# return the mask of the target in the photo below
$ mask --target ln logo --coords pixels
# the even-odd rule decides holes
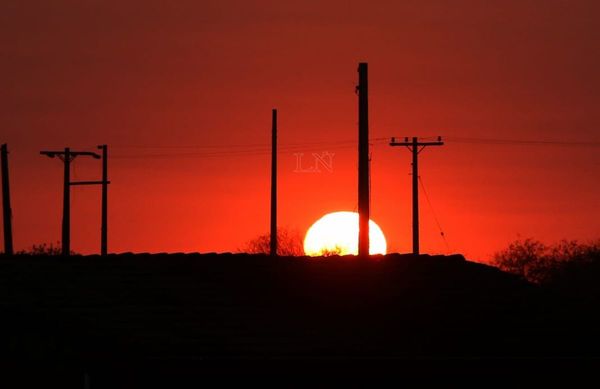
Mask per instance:
[[[305,153],[294,153],[296,160],[296,167],[294,172],[299,173],[320,173],[324,170],[319,169],[322,167],[328,172],[333,172],[333,158],[335,154],[325,151],[321,153],[312,153],[313,161],[313,165],[307,168],[302,166],[302,159]]]

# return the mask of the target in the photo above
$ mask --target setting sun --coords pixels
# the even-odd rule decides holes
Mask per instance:
[[[338,212],[330,213],[317,220],[307,231],[304,242],[304,250],[307,255],[314,256],[318,256],[326,254],[352,255],[356,255],[358,251],[358,213],[342,211],[344,212]],[[379,226],[371,220],[369,220],[370,254],[386,254],[386,241],[383,233]]]

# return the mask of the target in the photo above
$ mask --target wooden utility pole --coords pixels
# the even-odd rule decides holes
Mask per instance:
[[[1,156],[2,190],[3,218],[4,244],[4,253],[7,255],[13,255],[14,251],[13,250],[12,221],[12,214],[10,198],[9,180],[8,157],[8,151],[7,144],[1,144]]]
[[[99,145],[98,149],[102,150],[102,173],[101,188],[102,192],[101,197],[101,255],[106,256],[108,252],[108,214],[107,216],[108,208],[107,198],[108,184],[108,176],[107,145]]]
[[[357,91],[359,98],[359,102],[358,107],[359,115],[358,170],[358,200],[359,222],[358,251],[359,256],[369,256],[369,223],[370,215],[369,154],[368,104],[368,63],[359,63],[358,71],[359,75],[359,83],[357,87]]]
[[[62,229],[62,255],[66,256],[70,255],[70,171],[71,155],[70,148],[65,148],[63,159],[64,169],[63,198],[63,206]]]
[[[412,218],[413,240],[413,255],[420,255],[419,224],[419,201],[418,182],[419,178],[418,171],[418,155],[426,146],[440,146],[444,144],[439,136],[436,142],[419,142],[417,137],[413,137],[411,143],[408,138],[405,138],[404,142],[396,142],[395,138],[391,138],[390,146],[405,146],[412,152]]]
[[[271,206],[270,229],[270,256],[276,256],[277,254],[278,243],[277,238],[277,109],[272,109],[272,142],[271,175]]]
[[[101,156],[93,152],[77,151],[71,151],[68,147],[61,151],[41,151],[40,154],[45,155],[51,158],[57,157],[63,161],[64,167],[63,200],[62,238],[62,249],[61,251],[63,256],[70,256],[70,187],[76,185],[94,185],[103,184],[103,182],[110,183],[107,181],[84,181],[72,182],[70,179],[70,166],[72,161],[78,156],[89,156],[99,160]]]

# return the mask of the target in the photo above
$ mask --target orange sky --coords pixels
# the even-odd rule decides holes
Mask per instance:
[[[109,244],[112,251],[234,251],[254,236],[269,230],[269,153],[244,153],[270,141],[270,109],[279,108],[281,145],[298,145],[280,150],[280,224],[303,232],[324,213],[357,207],[357,152],[351,141],[357,140],[357,63],[369,62],[371,138],[441,135],[448,138],[446,146],[427,149],[420,156],[421,175],[452,251],[483,260],[518,236],[538,238],[550,243],[562,238],[586,240],[599,237],[600,225],[599,189],[600,157],[598,146],[468,144],[451,140],[460,137],[600,142],[600,63],[598,14],[600,7],[596,1],[430,1],[307,1],[294,3],[278,1],[124,1],[117,2],[56,0],[49,2],[6,0],[0,6],[0,36],[1,44],[0,141],[9,143],[16,249],[60,239],[62,176],[61,163],[39,156],[39,150],[71,146],[83,150],[107,142],[110,154]],[[410,252],[410,153],[379,142],[372,147],[372,218],[382,227],[392,251]],[[72,192],[73,250],[84,253],[99,251],[99,189],[76,187]],[[448,252],[426,202],[422,197],[422,252]],[[334,152],[333,172],[295,173],[295,152],[303,152],[308,165],[311,152]],[[74,178],[99,179],[99,162],[81,159],[74,163]],[[206,150],[218,151],[207,158]]]

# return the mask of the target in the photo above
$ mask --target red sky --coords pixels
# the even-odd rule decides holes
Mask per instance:
[[[92,149],[97,144],[108,143],[110,155],[110,251],[233,251],[269,228],[269,152],[247,153],[251,149],[269,150],[271,107],[280,109],[280,224],[304,233],[310,224],[327,212],[354,209],[357,203],[357,134],[357,63],[369,62],[371,138],[442,135],[448,139],[446,146],[427,149],[420,156],[421,175],[451,250],[482,261],[517,237],[534,237],[550,243],[563,238],[584,240],[597,238],[600,230],[600,148],[599,4],[594,1],[378,1],[176,1],[20,1],[4,0],[0,6],[0,141],[9,144],[16,249],[60,239],[62,176],[61,163],[38,155],[40,150],[58,148]],[[410,252],[410,153],[379,141],[372,148],[372,218],[383,228],[392,251]],[[99,251],[99,188],[75,187],[72,194],[72,249],[86,254]],[[422,252],[448,252],[428,205],[422,197]],[[295,173],[295,152],[303,152],[307,163],[312,152],[334,152],[333,172]],[[588,146],[470,144],[451,140],[463,137],[597,143]],[[99,179],[100,163],[79,158],[74,165],[74,178]]]

